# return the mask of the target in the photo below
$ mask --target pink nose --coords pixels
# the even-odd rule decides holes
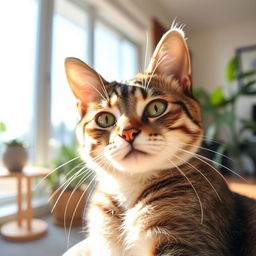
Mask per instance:
[[[141,131],[135,128],[127,128],[129,129],[125,129],[120,132],[119,136],[126,140],[128,142],[132,142],[135,138],[140,132]]]

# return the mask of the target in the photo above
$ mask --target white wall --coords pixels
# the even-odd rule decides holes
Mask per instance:
[[[194,86],[204,88],[210,91],[219,85],[225,85],[225,69],[228,62],[234,55],[237,48],[253,45],[256,45],[256,18],[253,20],[245,21],[241,23],[224,26],[218,28],[192,33],[188,37],[188,43],[192,53],[193,77]],[[236,110],[238,115],[242,118],[250,118],[251,112],[251,105],[256,103],[256,97],[254,96],[253,98],[245,97],[239,100]]]
[[[211,90],[218,85],[225,83],[225,69],[228,62],[234,55],[237,48],[252,45],[256,45],[256,17],[255,20],[246,21],[242,23],[236,24],[229,26],[223,26],[218,28],[192,33],[188,37],[188,43],[192,53],[193,77],[195,87],[196,86],[205,88]]]

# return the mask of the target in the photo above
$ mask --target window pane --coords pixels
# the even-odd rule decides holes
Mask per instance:
[[[114,80],[118,80],[122,77],[120,77],[119,66],[119,39],[116,34],[106,27],[100,23],[97,23],[96,27],[95,28],[95,58],[94,65],[97,72],[103,76],[106,80],[110,81]]]
[[[95,67],[96,71],[104,77],[107,81],[118,80],[116,81],[131,79],[138,71],[138,49],[136,45],[123,38],[117,31],[106,26],[101,22],[97,22],[95,30],[95,50],[94,54],[95,58]]]
[[[122,62],[120,63],[121,69],[121,76],[123,80],[127,80],[133,78],[138,72],[138,50],[136,46],[130,42],[126,40],[122,40],[121,43]]]
[[[1,1],[0,16],[0,29],[1,33],[0,50],[1,62],[0,60],[1,80],[0,105],[0,121],[4,122],[7,127],[6,132],[0,134],[0,145],[1,142],[17,138],[25,142],[31,150],[33,134],[33,96],[34,98],[35,61],[37,29],[38,7],[38,2],[34,0],[10,0],[6,1]],[[4,148],[1,144],[0,151]]]
[[[70,144],[74,137],[74,129],[79,117],[74,98],[68,85],[64,68],[64,61],[66,57],[76,57],[85,61],[88,59],[86,54],[87,44],[87,17],[83,10],[80,9],[76,6],[66,1],[57,1],[57,7],[54,15],[53,26],[53,37],[52,66],[52,112],[51,110],[52,118],[52,137],[51,142],[54,151],[60,146],[64,144]],[[69,9],[68,16],[66,14]]]

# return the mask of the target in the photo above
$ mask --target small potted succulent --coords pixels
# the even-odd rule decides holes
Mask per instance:
[[[6,147],[6,149],[3,155],[3,162],[6,167],[9,171],[9,172],[16,173],[22,172],[23,169],[27,162],[28,158],[28,154],[22,142],[17,140],[18,139],[15,139],[5,143]]]

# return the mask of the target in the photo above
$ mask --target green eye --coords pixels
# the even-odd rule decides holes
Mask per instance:
[[[99,126],[103,128],[107,128],[114,125],[116,121],[115,116],[112,114],[107,112],[103,112],[99,114],[98,115],[96,119],[96,122]]]
[[[167,107],[167,102],[163,100],[155,100],[151,102],[147,105],[146,109],[146,113],[148,117],[157,117],[164,113]]]

